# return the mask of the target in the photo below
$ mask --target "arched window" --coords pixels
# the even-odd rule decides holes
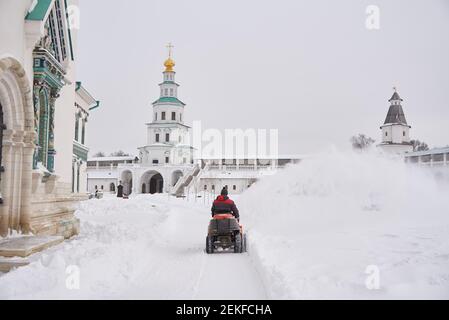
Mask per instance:
[[[236,188],[236,185],[233,185],[233,189],[235,192]]]
[[[115,185],[116,184],[112,183],[110,185],[110,192],[115,192]]]

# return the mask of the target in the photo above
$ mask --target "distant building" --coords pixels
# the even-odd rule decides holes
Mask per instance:
[[[105,192],[116,193],[116,188],[120,180],[118,168],[119,165],[131,165],[135,163],[138,163],[139,159],[133,156],[122,156],[118,157],[101,157],[89,158],[87,162],[88,193],[93,193],[97,190],[102,190]],[[131,190],[129,184],[124,188],[125,193],[130,193]]]
[[[391,105],[390,105],[384,124],[380,127],[382,134],[382,142],[377,146],[383,151],[387,153],[400,154],[413,151],[413,147],[410,140],[409,131],[411,127],[407,123],[402,106],[402,100],[395,88],[395,92],[389,101]]]
[[[254,183],[262,177],[275,174],[278,170],[283,168],[289,164],[295,164],[301,162],[299,157],[286,156],[275,158],[253,158],[237,159],[233,158],[219,159],[201,159],[203,166],[201,171],[191,185],[187,186],[193,191],[199,192],[204,191],[215,193],[219,193],[222,188],[226,187],[230,193],[237,194],[242,192],[249,188]]]
[[[87,161],[89,149],[87,146],[87,127],[89,112],[99,107],[100,106],[100,102],[94,99],[92,95],[83,87],[81,82],[76,82],[75,111],[75,117],[73,147],[72,176],[72,193],[87,193]]]
[[[444,167],[449,166],[449,146],[444,148],[436,148],[429,150],[425,151],[421,151],[411,152],[404,155],[405,159],[407,163],[413,163],[418,164],[423,166],[434,167]]]
[[[153,121],[146,124],[147,130],[147,144],[139,149],[139,157],[108,157],[88,159],[88,191],[92,193],[97,189],[107,192],[115,192],[117,184],[121,183],[125,194],[168,193],[179,196],[189,192],[197,192],[208,191],[212,193],[220,191],[222,187],[227,186],[230,193],[239,193],[245,190],[263,176],[275,173],[277,169],[282,168],[288,163],[294,163],[300,160],[293,157],[270,159],[249,158],[243,159],[218,158],[214,159],[196,158],[194,148],[188,144],[190,131],[190,127],[184,123],[185,104],[178,97],[178,90],[179,86],[175,81],[174,62],[170,54],[164,64],[163,81],[160,85],[160,96],[152,105]]]

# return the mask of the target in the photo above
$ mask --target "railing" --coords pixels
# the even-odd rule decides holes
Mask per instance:
[[[198,175],[201,169],[197,163],[189,172],[179,179],[177,183],[175,185],[172,190],[172,194],[179,194],[180,189],[183,187],[185,187],[190,184],[194,176]]]

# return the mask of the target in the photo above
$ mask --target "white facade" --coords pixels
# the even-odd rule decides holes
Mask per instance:
[[[73,138],[72,172],[72,192],[76,193],[85,194],[88,192],[87,179],[87,161],[89,149],[87,146],[88,144],[88,136],[87,131],[89,112],[99,107],[100,102],[94,99],[92,95],[84,88],[81,82],[76,82],[75,109],[75,120]]]
[[[392,97],[389,101],[391,104],[384,124],[380,127],[382,134],[382,142],[378,146],[383,151],[389,153],[400,154],[413,151],[413,147],[410,141],[410,130],[411,126],[408,125],[401,104],[403,100],[400,98],[399,94],[395,91]]]
[[[31,0],[1,0],[0,5],[0,104],[3,117],[1,164],[4,169],[0,174],[0,236],[6,236],[13,231],[38,234],[71,236],[78,233],[79,222],[73,215],[76,203],[86,197],[71,193],[72,173],[73,137],[75,118],[75,67],[76,29],[70,29],[67,17],[67,5],[78,5],[76,0],[35,1]]]
[[[115,192],[117,184],[122,184],[124,188],[124,194],[153,193],[171,192],[181,177],[187,175],[197,167],[194,163],[194,148],[188,144],[190,131],[190,127],[184,124],[184,112],[185,104],[178,99],[178,85],[175,81],[174,62],[170,56],[164,63],[163,81],[160,85],[160,97],[152,105],[152,121],[146,124],[147,144],[139,148],[139,157],[128,159],[124,157],[117,159],[100,158],[88,160],[88,192],[94,192],[96,186],[99,190],[103,185],[105,192]]]

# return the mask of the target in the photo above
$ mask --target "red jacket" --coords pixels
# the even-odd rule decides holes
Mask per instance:
[[[218,214],[229,213],[233,214],[235,218],[239,218],[239,212],[233,200],[232,200],[226,196],[219,195],[217,198],[213,203],[211,210],[212,214],[213,217],[215,215],[213,214]]]

